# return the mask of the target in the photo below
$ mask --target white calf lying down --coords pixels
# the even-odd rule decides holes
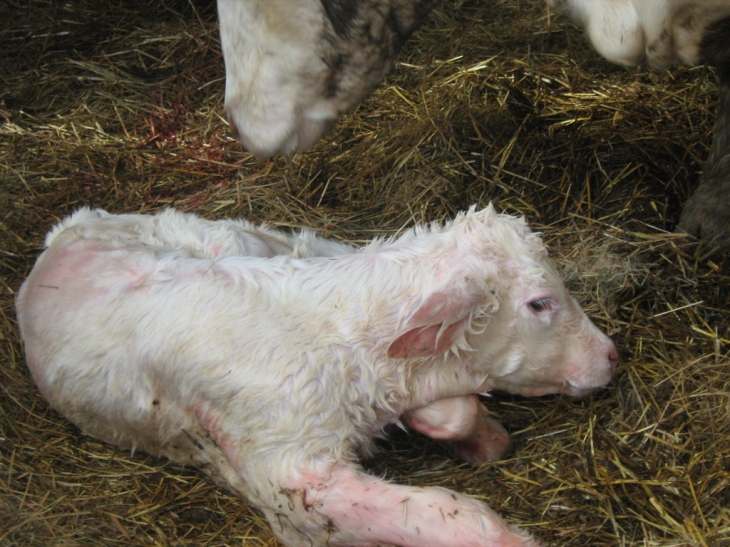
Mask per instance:
[[[497,214],[491,207],[459,215],[451,224],[416,228],[395,239],[377,240],[360,249],[323,240],[307,232],[289,236],[242,222],[214,222],[168,210],[155,216],[117,215],[83,209],[59,224],[47,235],[47,247],[18,294],[17,312],[30,372],[49,402],[85,432],[108,442],[199,466],[221,484],[250,500],[267,516],[277,537],[286,546],[537,546],[537,541],[507,524],[485,504],[445,489],[398,486],[363,473],[356,464],[357,456],[371,454],[373,438],[399,419],[433,438],[453,441],[460,456],[477,463],[503,456],[510,443],[506,432],[478,401],[476,394],[495,389],[526,395],[557,393],[583,395],[609,382],[616,368],[617,352],[611,340],[598,331],[563,287],[538,236],[531,233],[523,219]]]

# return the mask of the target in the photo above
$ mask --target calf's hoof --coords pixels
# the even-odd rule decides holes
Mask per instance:
[[[474,465],[480,465],[488,461],[494,461],[502,459],[511,451],[511,440],[507,431],[498,421],[488,416],[483,416],[474,433],[470,436],[462,440],[452,442],[453,449],[459,458]]]

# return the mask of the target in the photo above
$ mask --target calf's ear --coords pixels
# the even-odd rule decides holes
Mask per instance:
[[[390,345],[387,353],[390,358],[403,359],[438,356],[449,350],[465,332],[474,318],[485,313],[489,308],[496,309],[496,300],[493,291],[487,291],[491,298],[488,298],[484,291],[480,291],[467,279],[458,286],[439,290],[432,294],[418,306],[405,323],[405,332],[397,337]]]

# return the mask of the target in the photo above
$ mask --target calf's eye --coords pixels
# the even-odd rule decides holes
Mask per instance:
[[[549,298],[542,298],[530,302],[529,305],[534,311],[538,312],[543,311],[549,308],[551,304]]]

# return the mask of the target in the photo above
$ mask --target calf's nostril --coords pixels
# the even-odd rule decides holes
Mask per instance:
[[[608,356],[608,360],[611,366],[612,374],[616,369],[618,364],[618,360],[619,358],[618,353],[614,350],[609,352]]]

